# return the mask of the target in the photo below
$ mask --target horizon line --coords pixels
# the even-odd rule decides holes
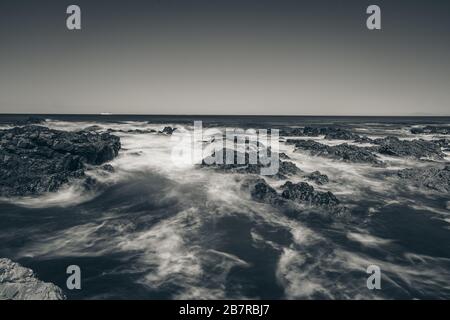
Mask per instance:
[[[450,117],[450,114],[446,115],[421,114],[389,115],[338,115],[334,114],[326,115],[301,114],[293,115],[259,114],[162,114],[156,113],[152,114],[140,113],[7,113],[9,112],[4,113],[0,112],[0,116],[8,115],[11,116],[15,115],[20,116],[29,116],[33,115],[40,116],[100,116],[104,117],[115,116],[170,116],[177,117],[175,116],[184,117],[212,117],[216,116],[223,117]]]

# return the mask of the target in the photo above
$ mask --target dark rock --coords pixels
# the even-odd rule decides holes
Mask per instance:
[[[291,158],[286,154],[282,152],[280,153],[279,154],[279,159],[281,159],[286,160]]]
[[[105,133],[101,134],[83,131],[71,132],[52,130],[42,126],[26,126],[5,130],[0,130],[0,196],[24,196],[55,191],[72,178],[84,178],[86,165],[99,165],[111,160],[118,155],[121,145],[118,137]]]
[[[165,134],[169,135],[173,134],[173,133],[176,129],[177,128],[173,128],[169,126],[165,126],[167,127],[164,127],[162,131],[159,132]]]
[[[335,130],[331,130],[325,134],[325,139],[349,140],[354,140],[358,138],[359,138],[359,136],[347,130],[341,129],[337,129]]]
[[[318,206],[335,207],[340,204],[339,200],[335,197],[333,193],[329,192],[325,192],[315,191],[314,187],[305,182],[302,182],[295,184],[289,181],[280,188],[283,190],[281,196],[286,199],[297,202],[301,203],[305,203],[314,206]]]
[[[375,139],[374,143],[378,145],[377,151],[382,154],[393,156],[402,157],[413,157],[418,159],[424,157],[429,157],[435,159],[441,159],[445,156],[442,152],[439,144],[432,141],[421,140],[423,139],[408,141],[410,140],[401,140],[396,137],[388,137],[384,138]]]
[[[303,136],[304,134],[303,128],[287,128],[279,130],[279,134],[281,136]]]
[[[244,183],[243,187],[249,189],[253,200],[270,204],[279,207],[294,203],[325,209],[329,212],[339,215],[347,213],[347,208],[341,205],[338,199],[330,192],[324,192],[316,191],[313,186],[309,185],[308,183],[302,182],[295,184],[289,181],[284,184],[281,188],[282,192],[280,194],[273,188],[266,183],[264,179],[252,179],[248,182]]]
[[[216,163],[216,156],[215,152],[210,156],[202,160],[202,167],[210,167],[219,170],[233,173],[256,174],[261,174],[261,170],[264,168],[269,168],[271,164],[262,164],[259,158],[259,153],[256,153],[258,157],[256,163],[251,163],[250,158],[250,153],[246,152],[241,152],[234,150],[228,150],[233,153],[233,163],[226,163],[227,148],[221,150],[222,154],[221,163]],[[280,179],[286,179],[287,176],[295,175],[301,171],[295,164],[289,161],[279,161],[278,172],[274,175],[272,177]],[[270,152],[267,156],[271,156]]]
[[[26,268],[6,258],[0,258],[0,300],[61,300],[65,299],[64,293],[60,288],[53,284],[44,282],[39,280],[31,269]]]
[[[353,140],[359,137],[359,136],[346,129],[335,127],[315,127],[307,126],[303,128],[292,128],[282,129],[280,132],[280,136],[305,136],[316,137],[321,135],[325,135],[326,140],[327,139]]]
[[[318,171],[315,171],[310,174],[305,176],[305,178],[311,181],[313,181],[320,185],[323,185],[329,182],[328,176],[324,174],[322,174]]]
[[[305,150],[309,151],[312,155],[317,156],[321,156],[344,161],[348,162],[361,163],[368,163],[376,165],[383,165],[383,163],[370,149],[347,144],[342,144],[334,146],[329,146],[316,142],[312,140],[297,140],[295,143],[296,148]]]
[[[416,186],[423,187],[441,192],[446,193],[450,192],[450,166],[447,166],[441,169],[433,167],[427,168],[411,168],[398,171],[397,174],[399,178],[406,180]]]

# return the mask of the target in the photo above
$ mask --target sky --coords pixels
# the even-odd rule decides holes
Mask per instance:
[[[67,113],[76,114],[105,112],[129,114],[322,115],[450,115],[450,1],[308,0],[129,0],[125,1],[45,0],[0,0],[0,113]],[[71,31],[66,28],[66,7],[75,3],[81,8],[82,30]],[[381,30],[368,30],[366,26],[366,7],[376,3],[381,9]]]

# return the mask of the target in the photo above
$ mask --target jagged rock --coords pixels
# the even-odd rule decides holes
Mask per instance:
[[[173,128],[169,126],[165,126],[167,127],[164,127],[162,131],[159,132],[165,134],[169,135],[173,134],[173,132],[178,128]]]
[[[367,148],[346,144],[347,143],[334,146],[329,146],[316,142],[312,140],[296,140],[295,142],[296,150],[301,149],[309,151],[312,155],[317,156],[322,156],[334,159],[341,160],[349,162],[362,163],[370,163],[376,165],[383,165],[383,162],[371,151]]]
[[[286,160],[291,158],[285,153],[281,152],[280,154],[279,152],[279,159],[281,159]]]
[[[445,134],[450,134],[450,126],[426,126],[422,128],[413,128],[410,130],[412,134],[442,134],[447,135]]]
[[[295,184],[289,181],[281,186],[281,194],[276,191],[275,189],[268,185],[264,179],[252,179],[243,184],[243,188],[249,189],[252,199],[279,207],[289,204],[290,202],[325,209],[329,212],[339,215],[343,215],[348,211],[346,207],[341,205],[338,199],[330,192],[315,191],[314,187],[305,182],[302,182]]]
[[[323,185],[329,182],[328,176],[324,174],[321,174],[320,171],[315,171],[310,174],[305,176],[305,178],[311,181],[313,181],[320,185]]]
[[[417,158],[428,157],[436,159],[442,159],[445,155],[442,153],[440,145],[432,141],[426,141],[421,139],[409,141],[410,140],[401,140],[396,137],[387,137],[385,138],[374,139],[374,143],[378,145],[377,151],[382,154],[393,156],[402,157],[412,157]]]
[[[65,299],[64,293],[60,288],[53,284],[44,282],[39,280],[31,269],[26,268],[6,258],[0,258],[0,300],[61,300]]]
[[[45,127],[32,125],[5,130],[0,130],[0,196],[26,196],[55,191],[71,179],[85,177],[86,164],[99,165],[111,160],[118,155],[121,145],[118,137],[105,133],[101,134],[83,131],[75,132],[69,132],[49,129]]]
[[[450,192],[450,166],[448,165],[441,169],[433,167],[427,168],[414,168],[404,169],[397,172],[398,177],[402,179],[407,180],[408,182],[420,187],[423,187],[441,192],[447,193]]]
[[[296,184],[288,181],[281,187],[282,191],[281,196],[285,199],[301,203],[305,203],[314,206],[323,206],[332,208],[336,207],[340,204],[339,200],[335,197],[333,193],[327,192],[316,191],[314,187],[305,182],[300,182]]]

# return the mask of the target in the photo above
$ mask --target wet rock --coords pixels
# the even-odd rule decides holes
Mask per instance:
[[[72,179],[85,178],[86,165],[99,165],[109,161],[118,155],[121,145],[118,137],[105,133],[101,134],[83,131],[75,132],[69,132],[49,129],[45,127],[32,125],[5,130],[0,130],[0,196],[26,196],[55,191]]]
[[[296,183],[296,184],[289,181],[281,186],[281,193],[278,193],[275,189],[268,185],[264,179],[252,179],[244,184],[243,187],[249,189],[253,200],[270,204],[278,207],[282,207],[291,203],[295,203],[323,209],[333,214],[342,215],[347,213],[348,209],[340,204],[339,200],[330,192],[315,191],[314,187],[305,182]]]
[[[206,157],[202,162],[202,167],[209,167],[217,170],[234,173],[249,174],[261,174],[261,170],[264,168],[269,168],[272,163],[264,164],[260,161],[258,151],[256,154],[256,162],[254,158],[252,160],[249,152],[242,152],[224,148],[218,153],[222,152],[222,157],[216,158],[216,154],[215,152],[210,156]],[[278,169],[274,175],[270,175],[271,177],[279,179],[285,179],[289,176],[291,176],[301,172],[301,170],[293,163],[289,161],[280,161],[278,158]],[[226,158],[227,151],[233,153],[233,163],[227,163]],[[269,152],[268,157],[272,156]],[[273,167],[275,171],[277,167]]]
[[[281,187],[282,191],[281,196],[285,199],[301,203],[305,203],[314,206],[323,206],[332,208],[336,207],[340,204],[339,200],[335,197],[333,193],[327,192],[316,191],[314,187],[305,182],[300,182],[295,184],[289,181]]]
[[[347,143],[334,146],[330,146],[319,143],[312,140],[297,140],[295,144],[297,152],[299,149],[309,151],[312,155],[317,156],[321,156],[343,161],[355,163],[368,163],[376,165],[383,165],[383,162],[368,148],[360,147],[352,145],[346,144]]]
[[[446,193],[450,192],[450,166],[448,165],[443,168],[437,168],[433,167],[425,168],[410,168],[401,170],[397,172],[397,176],[402,179],[407,181],[413,185],[441,192]]]
[[[0,300],[61,300],[65,299],[64,293],[60,288],[53,284],[44,282],[39,280],[31,269],[26,268],[6,258],[0,258]]]
[[[377,151],[382,154],[399,157],[413,157],[418,159],[423,157],[427,157],[435,159],[442,159],[445,155],[442,153],[440,145],[432,141],[421,140],[423,139],[408,141],[410,140],[401,140],[396,137],[387,137],[385,138],[374,139],[374,143],[378,145]]]
[[[167,127],[164,127],[162,131],[160,131],[160,133],[169,135],[173,134],[173,133],[176,129],[177,128],[173,128],[169,126],[165,126]]]
[[[328,176],[324,174],[321,174],[320,171],[315,171],[310,174],[305,176],[305,178],[316,183],[320,185],[323,185],[329,182]]]

